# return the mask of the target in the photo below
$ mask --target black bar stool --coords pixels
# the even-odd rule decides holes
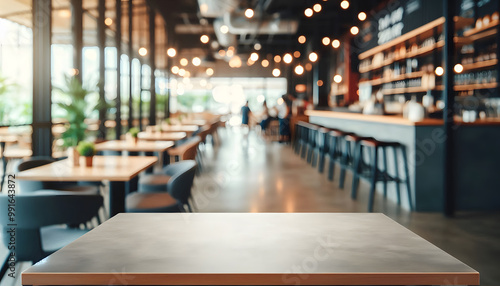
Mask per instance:
[[[325,156],[328,152],[329,147],[329,143],[327,139],[327,136],[330,131],[329,129],[322,127],[320,127],[317,132],[316,147],[314,151],[312,163],[312,166],[315,167],[318,160],[318,171],[323,174],[324,166]],[[316,161],[316,156],[314,155],[317,155],[317,159]]]
[[[313,124],[308,124],[308,132],[307,151],[307,162],[312,164],[314,151],[316,149],[317,141],[317,136],[319,127]]]
[[[356,200],[360,177],[370,182],[370,188],[368,206],[368,211],[372,212],[377,181],[382,181],[384,186],[384,199],[387,195],[387,182],[396,182],[397,200],[399,206],[401,203],[400,183],[406,183],[410,209],[413,209],[411,192],[407,162],[406,149],[402,144],[395,142],[384,142],[373,139],[362,139],[357,146],[355,156],[355,162],[351,197]],[[394,175],[389,174],[387,166],[387,148],[392,148],[394,159]],[[397,150],[401,150],[404,167],[405,176],[403,179],[399,174],[398,157]],[[365,162],[363,154],[365,148],[368,153],[368,160]],[[382,168],[379,168],[379,151],[381,152],[382,160]]]
[[[329,158],[328,179],[333,182],[334,177],[335,162],[340,164],[342,157],[343,153],[342,151],[342,147],[344,143],[344,136],[350,134],[339,130],[331,130],[327,135],[327,139],[328,149],[326,154]],[[321,164],[319,168],[322,168]]]
[[[370,139],[369,137],[362,137],[351,133],[347,134],[343,137],[343,141],[342,156],[340,162],[341,171],[340,172],[339,188],[343,189],[345,180],[346,169],[353,170],[354,168],[355,156],[355,152],[361,140]]]
[[[295,154],[300,154],[301,133],[302,129],[301,122],[297,122],[299,123],[295,124],[295,132],[293,144],[293,150]]]
[[[308,123],[304,122],[300,121],[302,122],[299,122],[301,131],[300,132],[300,146],[299,151],[301,158],[306,158],[308,141],[309,137],[309,130]]]

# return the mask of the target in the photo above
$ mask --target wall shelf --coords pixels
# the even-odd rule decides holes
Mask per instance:
[[[488,60],[474,63],[470,64],[463,64],[464,72],[467,71],[481,69],[485,68],[494,67],[496,64],[497,66],[498,60],[496,59],[491,59],[493,60]]]
[[[496,88],[499,86],[498,85],[495,81],[494,83],[478,84],[457,85],[454,86],[454,90],[457,91],[477,90],[486,89],[491,89]],[[437,90],[444,90],[444,86],[441,85],[436,87]]]
[[[500,22],[499,20],[496,20],[489,23],[489,24],[480,28],[474,28],[464,32],[463,34],[465,37],[469,37],[477,35],[482,32],[494,28],[498,26]]]
[[[385,79],[385,78],[374,79],[372,80],[361,82],[362,84],[368,83],[372,85],[373,86],[377,86],[383,84],[402,80],[406,79],[410,79],[422,77],[425,73],[422,71],[418,71],[420,72],[415,72],[408,74],[404,74]]]

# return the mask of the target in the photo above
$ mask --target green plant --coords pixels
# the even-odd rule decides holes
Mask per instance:
[[[137,138],[140,131],[137,127],[133,127],[131,128],[130,128],[128,132],[133,138]]]
[[[0,101],[3,103],[8,102],[7,100],[3,98],[3,95],[7,94],[10,92],[15,91],[13,90],[19,86],[16,83],[10,82],[7,78],[0,75]],[[4,119],[5,113],[9,113],[9,106],[6,104],[2,104],[0,107],[0,122],[1,124]]]
[[[95,155],[96,151],[94,143],[87,141],[80,141],[77,146],[76,148],[79,154],[82,156],[88,157],[93,156]]]
[[[169,125],[171,124],[171,122],[170,118],[166,118],[165,121],[166,124]]]
[[[107,106],[106,102],[100,100],[95,104],[90,104],[86,99],[88,95],[94,93],[96,89],[95,85],[89,88],[84,87],[76,76],[65,77],[65,87],[56,87],[55,89],[60,91],[68,97],[68,102],[57,102],[56,104],[61,108],[66,111],[66,118],[68,122],[67,130],[61,135],[65,146],[77,146],[79,142],[85,139],[85,133],[87,126],[84,122],[88,114],[95,110],[105,108]]]

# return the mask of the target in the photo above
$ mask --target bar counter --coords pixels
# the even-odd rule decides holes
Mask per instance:
[[[442,119],[426,119],[420,122],[413,122],[400,116],[366,115],[355,113],[340,112],[319,110],[308,110],[309,122],[329,128],[333,128],[363,136],[372,137],[378,140],[398,142],[406,146],[408,155],[408,164],[415,211],[442,211],[444,204],[443,196],[444,172],[444,143],[446,138]],[[455,173],[456,204],[457,210],[500,210],[500,192],[498,192],[498,165],[500,158],[500,119],[488,119],[465,123],[456,118],[454,137],[452,141],[456,142],[454,147]],[[388,183],[388,199],[396,202],[396,192],[393,183]],[[408,199],[404,187],[401,191],[403,208],[409,209]],[[393,161],[392,154],[388,154],[389,172],[393,171]],[[365,196],[367,192],[361,184],[360,193]]]

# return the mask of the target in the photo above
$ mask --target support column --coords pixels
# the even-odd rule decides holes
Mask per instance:
[[[51,129],[52,125],[51,118],[51,27],[51,17],[52,9],[51,0],[32,0],[33,26],[33,123],[32,144],[33,156],[52,156],[52,141],[53,141]]]
[[[82,0],[70,0],[71,14],[71,29],[72,35],[73,57],[73,68],[78,71],[76,75],[82,83],[82,75],[83,59],[82,55],[83,43],[83,15]]]
[[[115,7],[115,12],[116,16],[115,19],[116,23],[115,42],[117,53],[117,73],[116,102],[115,100],[116,106],[116,114],[115,121],[116,125],[115,128],[115,137],[118,141],[122,133],[121,114],[121,60],[122,48],[121,50],[122,42],[121,38],[122,34],[122,5],[121,0],[116,0]]]
[[[98,12],[97,29],[99,53],[99,85],[98,83],[99,91],[99,99],[101,102],[105,102],[105,89],[104,91],[105,83],[105,43],[106,39],[105,30],[105,0],[98,0]],[[102,139],[106,139],[106,130],[105,126],[106,116],[106,108],[101,107],[99,110],[99,125],[98,138]]]
[[[133,80],[133,76],[132,61],[134,57],[133,46],[133,1],[129,0],[128,5],[128,37],[129,41],[128,46],[129,68],[129,78],[130,76],[129,85],[129,100],[128,105],[129,109],[128,120],[128,127],[129,129],[133,127],[133,83],[132,85]]]
[[[454,1],[450,0],[443,0],[443,7],[446,23],[445,21],[444,27],[445,45],[443,51],[443,55],[445,72],[443,78],[444,90],[443,94],[445,104],[444,111],[444,119],[446,139],[444,149],[444,159],[445,163],[444,176],[445,174],[444,183],[444,214],[449,217],[454,216],[455,210],[455,189],[453,172],[454,174],[454,135],[453,137],[454,123],[453,118],[455,101],[454,86],[454,70],[453,72],[455,47],[454,42],[454,23],[453,19],[454,15],[455,5]]]
[[[170,87],[171,71],[171,61],[170,57],[167,56],[166,74],[167,84],[167,91],[165,105],[165,110],[164,115],[165,113],[165,118],[169,118],[170,116],[170,101],[171,91]]]
[[[156,80],[155,73],[156,67],[155,62],[156,58],[155,55],[156,51],[155,26],[155,13],[154,9],[150,7],[149,10],[149,50],[150,48],[149,55],[149,59],[151,71],[150,90],[150,104],[149,121],[149,125],[156,125]]]

